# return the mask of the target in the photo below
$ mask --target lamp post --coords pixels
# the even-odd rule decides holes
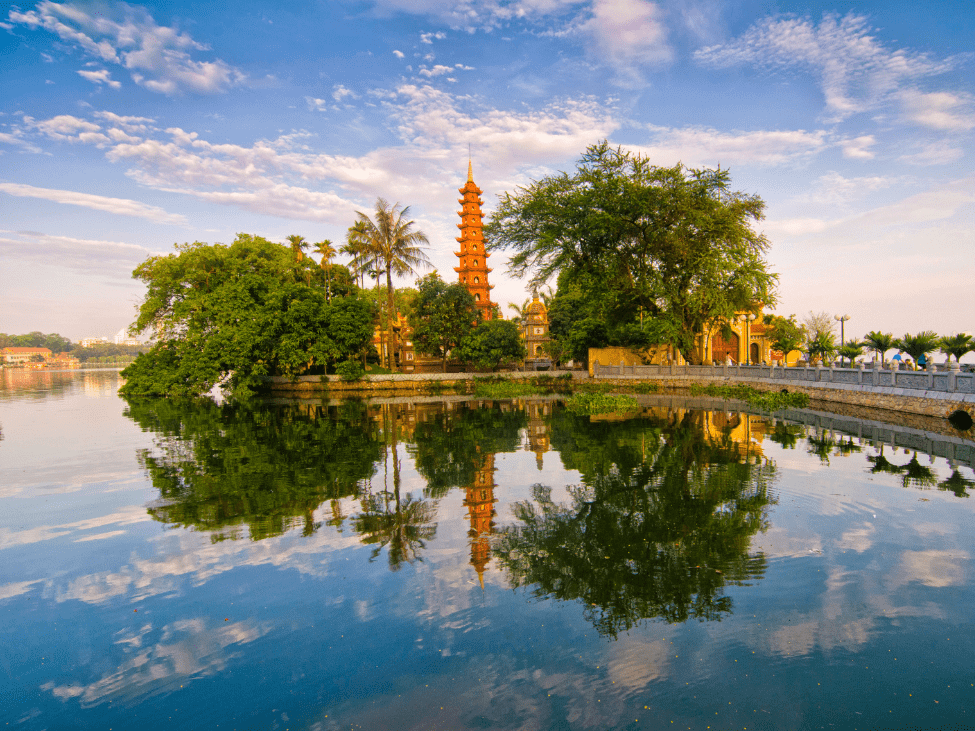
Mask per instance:
[[[840,322],[841,328],[841,348],[845,346],[844,327],[845,321],[849,321],[850,316],[845,314],[843,315],[835,315],[834,319]],[[841,355],[841,365],[843,364],[844,360]]]

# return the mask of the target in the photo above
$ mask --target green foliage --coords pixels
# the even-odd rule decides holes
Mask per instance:
[[[691,388],[691,395],[706,395],[729,399],[742,400],[756,407],[769,411],[774,411],[784,408],[805,408],[809,402],[808,395],[801,393],[768,391],[764,392],[745,385],[710,385],[704,386],[693,384]]]
[[[848,360],[852,363],[855,359],[863,354],[865,344],[854,340],[850,340],[836,352],[843,358]]]
[[[110,343],[100,343],[84,348],[78,346],[70,351],[70,355],[77,358],[82,362],[106,362],[106,359],[114,359],[132,361],[140,354],[149,351],[150,345],[127,346]]]
[[[489,320],[480,323],[461,342],[456,350],[458,357],[480,369],[497,370],[502,363],[524,359],[525,350],[516,325],[510,321],[502,320]]]
[[[478,398],[497,399],[508,399],[537,394],[541,391],[536,385],[529,383],[518,383],[511,381],[501,381],[490,383],[475,383],[474,396]]]
[[[10,335],[0,332],[0,348],[17,347],[48,348],[54,354],[69,351],[74,347],[70,340],[56,333],[45,334],[38,331],[34,331],[28,334]]]
[[[422,247],[430,242],[425,233],[415,228],[415,221],[409,219],[410,207],[400,208],[398,203],[391,205],[383,198],[376,199],[374,218],[356,211],[357,219],[350,241],[354,240],[363,247],[367,258],[375,262],[377,270],[385,270],[387,297],[387,342],[389,343],[387,365],[392,371],[396,370],[394,353],[396,341],[393,328],[396,312],[393,293],[392,273],[401,276],[414,273],[418,267],[431,265]]]
[[[837,347],[831,333],[821,332],[810,339],[806,347],[806,351],[811,358],[817,358],[827,359],[836,353]]]
[[[772,349],[783,353],[784,358],[788,358],[789,354],[800,349],[802,345],[806,340],[807,334],[805,327],[797,322],[796,315],[792,314],[788,317],[769,315],[765,317],[766,333],[771,343]]]
[[[938,348],[947,355],[949,360],[953,355],[958,363],[960,358],[969,352],[975,350],[975,339],[971,336],[965,333],[954,335],[941,337],[938,343]]]
[[[362,365],[358,360],[345,360],[337,365],[335,371],[337,375],[341,376],[344,381],[356,381],[362,378],[365,374],[365,370]]]
[[[922,356],[926,357],[930,353],[938,349],[941,339],[934,331],[922,331],[916,335],[906,334],[901,338],[894,342],[894,347],[901,351],[910,355],[915,362],[919,362]]]
[[[886,364],[885,353],[894,348],[896,341],[891,333],[884,333],[880,331],[870,331],[864,338],[864,343],[865,347],[874,352],[881,358],[882,365]]]
[[[363,405],[354,402],[328,407],[267,406],[251,403],[218,405],[209,400],[137,399],[128,402],[125,414],[143,430],[155,436],[154,447],[139,454],[139,461],[162,500],[148,510],[153,519],[169,525],[214,532],[214,539],[242,537],[242,528],[247,527],[246,536],[255,541],[282,533],[294,526],[301,526],[308,536],[321,526],[314,521],[314,511],[324,501],[359,495],[359,481],[371,478],[382,455],[383,445]]]
[[[481,316],[473,297],[462,283],[446,284],[435,272],[418,281],[417,294],[413,300],[408,320],[413,331],[412,339],[417,352],[441,356],[444,373],[449,351],[459,345],[463,339],[469,336],[479,322]]]
[[[514,587],[525,587],[531,596],[576,603],[597,631],[612,638],[646,620],[659,619],[670,622],[721,620],[733,611],[732,597],[725,595],[725,586],[742,586],[762,578],[767,564],[764,555],[750,550],[751,537],[766,529],[775,469],[771,464],[750,464],[741,460],[737,445],[724,435],[709,436],[703,428],[704,412],[689,412],[675,422],[645,417],[610,423],[588,420],[563,410],[550,420],[551,441],[567,469],[580,471],[582,484],[571,489],[570,504],[555,503],[548,488],[536,484],[533,499],[513,506],[518,523],[505,529],[495,553]]]
[[[565,408],[573,413],[581,415],[591,415],[607,413],[623,413],[638,410],[639,406],[635,398],[627,395],[579,392],[570,397],[565,403]]]
[[[521,431],[527,423],[527,415],[523,409],[502,408],[498,405],[477,407],[463,402],[450,412],[438,411],[427,414],[427,418],[417,422],[412,444],[407,444],[407,451],[413,457],[417,470],[426,481],[425,494],[429,497],[438,499],[446,495],[450,488],[475,485],[478,474],[492,455],[499,452],[511,452],[521,449],[522,441]]]
[[[693,354],[694,338],[710,321],[730,318],[737,312],[752,307],[756,301],[774,305],[776,276],[767,271],[764,256],[769,242],[751,226],[764,217],[764,202],[758,197],[732,191],[727,170],[656,167],[646,157],[610,147],[606,141],[587,148],[574,174],[561,173],[532,183],[515,194],[505,193],[484,232],[498,249],[514,249],[510,268],[519,277],[533,271],[532,285],[538,286],[556,274],[571,270],[589,275],[612,290],[614,301],[636,309],[654,323],[652,337],[677,346],[687,359]],[[594,323],[583,329],[591,339],[599,340]],[[621,323],[601,321],[609,328]],[[571,319],[580,322],[593,314]],[[575,357],[581,354],[581,346],[575,347]]]
[[[158,343],[122,373],[126,380],[120,392],[127,396],[198,396],[224,380],[224,388],[239,396],[246,396],[259,387],[265,377],[275,375],[294,378],[303,373],[323,370],[358,354],[372,337],[373,310],[368,302],[355,296],[334,298],[327,303],[323,287],[308,284],[304,273],[319,269],[309,258],[299,263],[289,249],[255,236],[240,234],[231,246],[196,243],[176,246],[178,253],[148,258],[133,274],[149,287],[134,327],[135,331],[152,331]]]
[[[653,394],[659,392],[659,385],[655,383],[638,383],[625,387],[629,390],[631,390],[635,393],[640,394]]]

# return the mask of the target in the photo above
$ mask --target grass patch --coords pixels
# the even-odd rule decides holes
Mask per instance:
[[[536,395],[540,393],[539,388],[531,383],[524,384],[501,380],[488,382],[484,382],[476,378],[474,391],[474,395],[479,398],[499,399],[514,398],[531,395]]]
[[[580,415],[590,415],[608,413],[622,413],[639,409],[636,399],[631,396],[615,394],[610,394],[603,392],[578,392],[566,401],[565,406],[567,410]]]
[[[706,395],[745,401],[751,405],[769,411],[773,411],[785,408],[805,408],[809,402],[809,398],[806,394],[798,393],[766,392],[758,391],[750,386],[742,385],[729,386],[725,385],[711,385],[705,386],[691,385],[691,395]]]
[[[659,392],[659,385],[655,383],[636,383],[629,389],[638,394],[653,394]]]

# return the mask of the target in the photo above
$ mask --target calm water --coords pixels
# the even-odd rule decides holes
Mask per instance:
[[[580,419],[553,401],[389,404],[276,403],[250,409],[120,401],[117,373],[6,374],[0,392],[0,725],[31,729],[958,729],[975,727],[975,508],[975,473],[965,464],[747,414],[652,407],[632,418]]]

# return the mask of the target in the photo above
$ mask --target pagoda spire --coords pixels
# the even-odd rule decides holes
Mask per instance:
[[[459,190],[463,197],[457,201],[462,205],[462,210],[458,211],[461,221],[457,226],[460,230],[460,236],[456,238],[460,245],[460,250],[454,253],[459,259],[459,266],[454,268],[458,274],[459,280],[475,298],[475,302],[485,321],[493,318],[495,306],[490,297],[490,291],[494,287],[488,283],[488,274],[493,270],[487,266],[487,259],[491,255],[485,248],[481,207],[483,203],[480,197],[481,191],[473,180],[472,161],[469,157],[468,178],[464,187]]]

